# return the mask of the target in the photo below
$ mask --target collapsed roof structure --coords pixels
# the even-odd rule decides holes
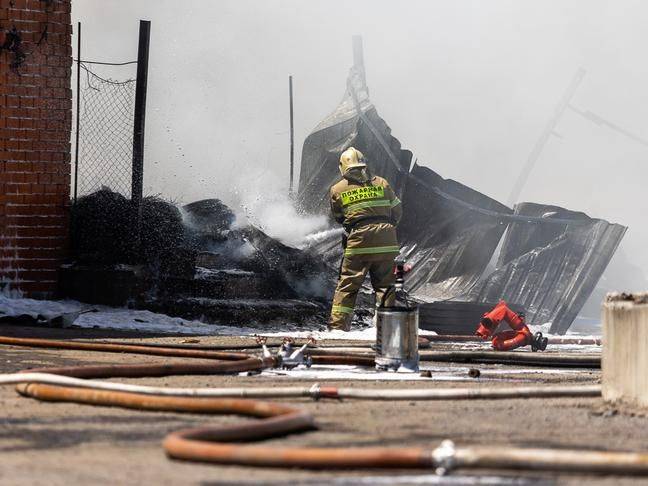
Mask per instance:
[[[525,308],[529,322],[537,324],[551,322],[550,332],[564,334],[590,295],[615,252],[627,228],[560,207],[533,203],[520,203],[511,208],[454,180],[445,179],[427,167],[412,163],[412,152],[403,149],[370,100],[365,78],[360,46],[355,47],[355,62],[348,77],[345,95],[337,108],[316,127],[306,139],[303,148],[297,203],[306,211],[312,213],[328,213],[328,188],[339,180],[338,164],[339,154],[350,145],[359,148],[371,162],[371,170],[389,180],[403,204],[404,216],[398,228],[403,255],[414,266],[407,281],[411,294],[423,302],[449,301],[483,303],[504,299]],[[332,235],[315,243],[314,248],[332,265],[342,257],[339,236]],[[488,264],[496,259],[494,271]]]

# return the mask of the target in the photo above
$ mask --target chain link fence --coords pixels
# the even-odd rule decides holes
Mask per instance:
[[[103,78],[92,71],[86,64],[82,63],[82,67],[79,94],[80,99],[79,134],[79,159],[77,187],[79,196],[86,195],[105,187],[130,198],[131,190],[133,143],[133,121],[135,102],[136,82],[134,78],[121,81]]]

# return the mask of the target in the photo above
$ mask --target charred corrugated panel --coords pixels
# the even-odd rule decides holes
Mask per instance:
[[[399,228],[399,239],[404,247],[404,254],[413,267],[408,277],[409,286],[415,296],[427,301],[460,297],[466,293],[479,279],[490,260],[506,227],[506,222],[501,219],[513,213],[510,208],[456,181],[445,179],[430,169],[415,165],[410,175],[403,201],[404,215]]]
[[[527,309],[527,321],[536,324],[551,322],[551,332],[564,334],[567,330],[588,298],[616,250],[626,230],[624,226],[597,219],[593,219],[582,213],[570,211],[559,207],[532,203],[523,203],[516,206],[515,214],[522,217],[541,218],[547,222],[535,220],[528,222],[518,219],[511,223],[503,244],[496,270],[473,289],[472,296],[476,301],[493,301],[501,298],[519,303]],[[569,221],[560,225],[555,220]]]
[[[403,149],[370,101],[362,73],[355,66],[349,75],[345,96],[335,111],[319,124],[306,140],[303,148],[298,201],[302,209],[311,213],[328,213],[328,190],[340,177],[338,170],[339,154],[347,147],[354,146],[366,154],[371,171],[388,179],[404,203],[404,217],[399,227],[399,237],[404,255],[414,267],[407,280],[411,291],[420,301],[454,300],[480,302],[496,302],[502,298],[528,308],[530,322],[553,322],[552,332],[565,332],[592,291],[617,247],[625,231],[624,227],[556,207],[536,204],[521,204],[515,212],[506,206],[453,180],[445,179],[426,167],[415,166],[409,173],[412,153]],[[340,235],[330,231],[318,236],[308,247],[320,255],[333,268],[337,268],[341,256]],[[484,278],[484,274],[507,227],[507,233],[496,271]]]
[[[391,135],[391,129],[379,116],[374,106],[369,100],[367,90],[357,72],[352,68],[349,78],[345,95],[335,111],[319,124],[305,140],[302,153],[298,201],[302,208],[311,213],[329,213],[328,189],[341,178],[338,166],[340,154],[344,149],[353,146],[362,151],[369,162],[371,171],[387,179],[398,195],[402,194],[413,153],[402,149],[399,141]]]

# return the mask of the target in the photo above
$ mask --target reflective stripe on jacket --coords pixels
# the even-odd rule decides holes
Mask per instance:
[[[351,229],[348,237],[345,255],[371,255],[384,256],[400,252],[395,227],[399,222],[402,215],[401,203],[386,180],[380,177],[375,176],[363,183],[353,178],[354,174],[351,170],[343,179],[330,188],[330,203],[333,216],[336,221]],[[363,219],[368,222],[363,224]]]

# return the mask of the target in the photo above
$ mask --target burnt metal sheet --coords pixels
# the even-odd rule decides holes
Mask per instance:
[[[441,302],[425,303],[419,305],[419,326],[421,329],[430,330],[442,335],[474,335],[477,328],[483,315],[491,310],[497,303],[491,302],[439,301]],[[524,308],[516,304],[508,303],[509,307],[515,312],[527,312]],[[510,330],[510,327],[502,322],[495,332]]]
[[[379,116],[374,106],[369,100],[367,90],[358,71],[354,67],[350,73],[345,94],[341,102],[333,113],[320,123],[306,139],[303,145],[298,197],[297,201],[301,208],[311,213],[329,214],[328,192],[330,187],[340,179],[340,173],[338,168],[340,153],[349,146],[355,146],[361,150],[370,163],[370,168],[374,173],[386,178],[400,197],[402,193],[411,164],[412,152],[401,149],[401,143],[391,135],[391,129]]]
[[[414,267],[408,276],[408,285],[414,296],[426,301],[460,298],[478,281],[489,262],[506,228],[505,217],[512,214],[512,210],[497,201],[453,180],[443,178],[429,168],[415,165],[410,175],[403,200],[403,218],[399,227],[399,240],[403,248],[403,254]]]
[[[515,211],[497,201],[453,180],[445,179],[430,169],[415,164],[410,173],[412,154],[401,146],[370,100],[361,71],[354,67],[350,72],[344,97],[334,112],[318,125],[304,143],[297,201],[302,209],[311,213],[328,214],[328,189],[339,179],[338,162],[340,152],[350,146],[358,147],[367,156],[372,171],[390,181],[404,204],[404,216],[398,228],[402,253],[413,266],[407,282],[411,292],[421,302],[455,301],[496,302],[502,298],[527,308],[530,323],[553,322],[552,332],[565,333],[599,280],[627,228],[558,207],[529,203],[519,204]],[[312,242],[310,250],[320,254],[331,267],[337,268],[341,257],[340,234],[330,230]],[[484,276],[505,232],[503,246],[494,272]]]
[[[545,219],[547,223],[515,221],[510,224],[500,254],[496,270],[476,286],[471,293],[475,301],[492,301],[501,298],[519,303],[527,309],[527,321],[537,324],[552,322],[550,333],[564,334],[572,323],[592,292],[617,248],[627,228],[604,220],[591,218],[583,213],[571,211],[555,206],[531,203],[520,203],[515,208],[515,215]],[[571,221],[567,224],[549,224],[551,219]]]

